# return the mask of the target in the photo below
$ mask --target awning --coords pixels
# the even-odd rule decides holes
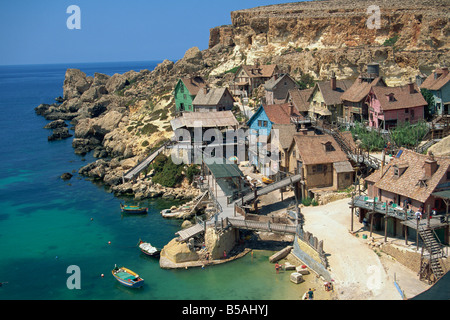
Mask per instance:
[[[315,107],[314,109],[313,107],[313,113],[314,113],[324,116],[331,116],[332,114],[328,109],[319,107]]]
[[[433,196],[439,198],[447,200],[450,200],[450,190],[443,190],[445,191],[440,191],[432,193]]]

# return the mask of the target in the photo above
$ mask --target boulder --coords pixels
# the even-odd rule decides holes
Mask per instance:
[[[62,127],[54,129],[52,135],[48,137],[48,141],[51,141],[62,140],[66,139],[73,136],[70,134],[68,128],[66,127]]]
[[[54,129],[59,128],[66,127],[68,126],[65,121],[60,119],[61,120],[56,120],[49,123],[45,126],[44,125],[44,129]]]
[[[296,284],[302,283],[304,281],[303,278],[302,274],[301,274],[297,272],[293,272],[295,273],[291,273],[290,277],[290,281]]]
[[[85,73],[77,69],[67,69],[64,82],[63,89],[63,96],[64,100],[80,97],[84,92],[90,88],[91,84],[88,80]]]
[[[74,176],[70,173],[65,173],[61,175],[61,179],[65,181],[69,180]]]
[[[166,258],[175,263],[180,263],[192,261],[196,261],[200,258],[197,253],[189,248],[187,243],[178,242],[177,239],[173,239],[162,249],[161,253],[161,257]]]
[[[109,93],[113,93],[120,90],[124,89],[129,83],[128,79],[123,75],[119,74],[115,74],[107,80],[106,84],[106,88]]]

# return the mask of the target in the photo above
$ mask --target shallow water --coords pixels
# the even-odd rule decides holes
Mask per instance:
[[[74,178],[65,182],[59,178],[62,173],[75,171],[94,159],[89,154],[84,159],[74,154],[71,144],[72,139],[48,143],[46,138],[51,132],[42,128],[48,121],[34,114],[34,108],[41,103],[53,103],[55,97],[62,95],[62,86],[67,65],[49,65],[45,66],[15,66],[0,67],[0,135],[2,139],[2,160],[0,168],[0,271],[0,281],[5,283],[0,289],[0,299],[30,299],[49,300],[98,299],[203,300],[298,299],[301,286],[290,283],[288,272],[276,274],[273,265],[267,261],[272,252],[258,251],[234,262],[202,269],[180,270],[162,270],[157,260],[144,255],[137,249],[137,243],[140,238],[161,248],[172,239],[180,227],[180,222],[163,219],[159,213],[163,209],[170,207],[173,202],[160,199],[142,203],[149,206],[149,214],[144,216],[125,216],[121,214],[119,204],[125,199],[118,199],[104,189],[74,173]],[[71,66],[92,75],[96,72],[112,74],[130,70],[153,69],[155,62],[138,63],[87,64]],[[115,264],[128,267],[137,272],[145,279],[145,286],[138,290],[125,288],[112,278],[111,271]],[[66,271],[71,264],[80,267],[80,290],[68,290],[67,281],[72,274]]]

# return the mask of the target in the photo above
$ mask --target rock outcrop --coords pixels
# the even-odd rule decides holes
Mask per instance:
[[[243,63],[252,64],[258,59],[262,63],[276,63],[295,76],[307,73],[318,79],[328,78],[332,69],[339,78],[354,78],[370,61],[380,62],[383,75],[393,84],[403,83],[420,72],[428,72],[440,65],[448,64],[450,60],[449,48],[450,48],[449,2],[445,0],[435,1],[401,0],[385,1],[381,0],[367,1],[335,0],[337,1],[314,1],[280,4],[231,12],[232,25],[217,27],[210,30],[209,48],[226,47],[233,53],[211,73],[217,75]],[[380,7],[380,23],[378,29],[368,27],[367,23],[373,12],[367,9],[374,5]]]

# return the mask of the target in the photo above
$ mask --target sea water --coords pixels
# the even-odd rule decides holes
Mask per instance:
[[[76,300],[81,299],[124,300],[137,299],[160,300],[207,300],[300,299],[300,287],[289,282],[289,272],[276,274],[273,264],[268,263],[268,257],[273,253],[266,251],[257,251],[233,262],[221,265],[187,270],[162,270],[157,259],[143,255],[136,246],[140,238],[161,248],[171,240],[180,228],[181,222],[162,218],[159,212],[173,205],[172,201],[159,199],[141,203],[149,207],[149,214],[142,216],[122,216],[119,204],[124,200],[115,197],[101,186],[95,184],[76,174],[79,168],[95,160],[89,154],[83,158],[74,154],[70,139],[52,142],[46,141],[51,132],[42,128],[49,122],[34,113],[34,108],[43,103],[53,103],[55,97],[61,96],[66,68],[79,68],[90,77],[96,72],[112,75],[132,70],[153,69],[158,62],[105,63],[50,65],[0,66],[0,126],[1,148],[0,181],[0,279],[0,299]],[[112,277],[111,272],[115,265],[127,267],[139,273],[146,280],[142,289],[130,289],[122,286]],[[70,266],[78,266],[80,289],[69,289],[68,280],[72,275]],[[63,181],[60,177],[65,171],[75,174],[71,180]]]

